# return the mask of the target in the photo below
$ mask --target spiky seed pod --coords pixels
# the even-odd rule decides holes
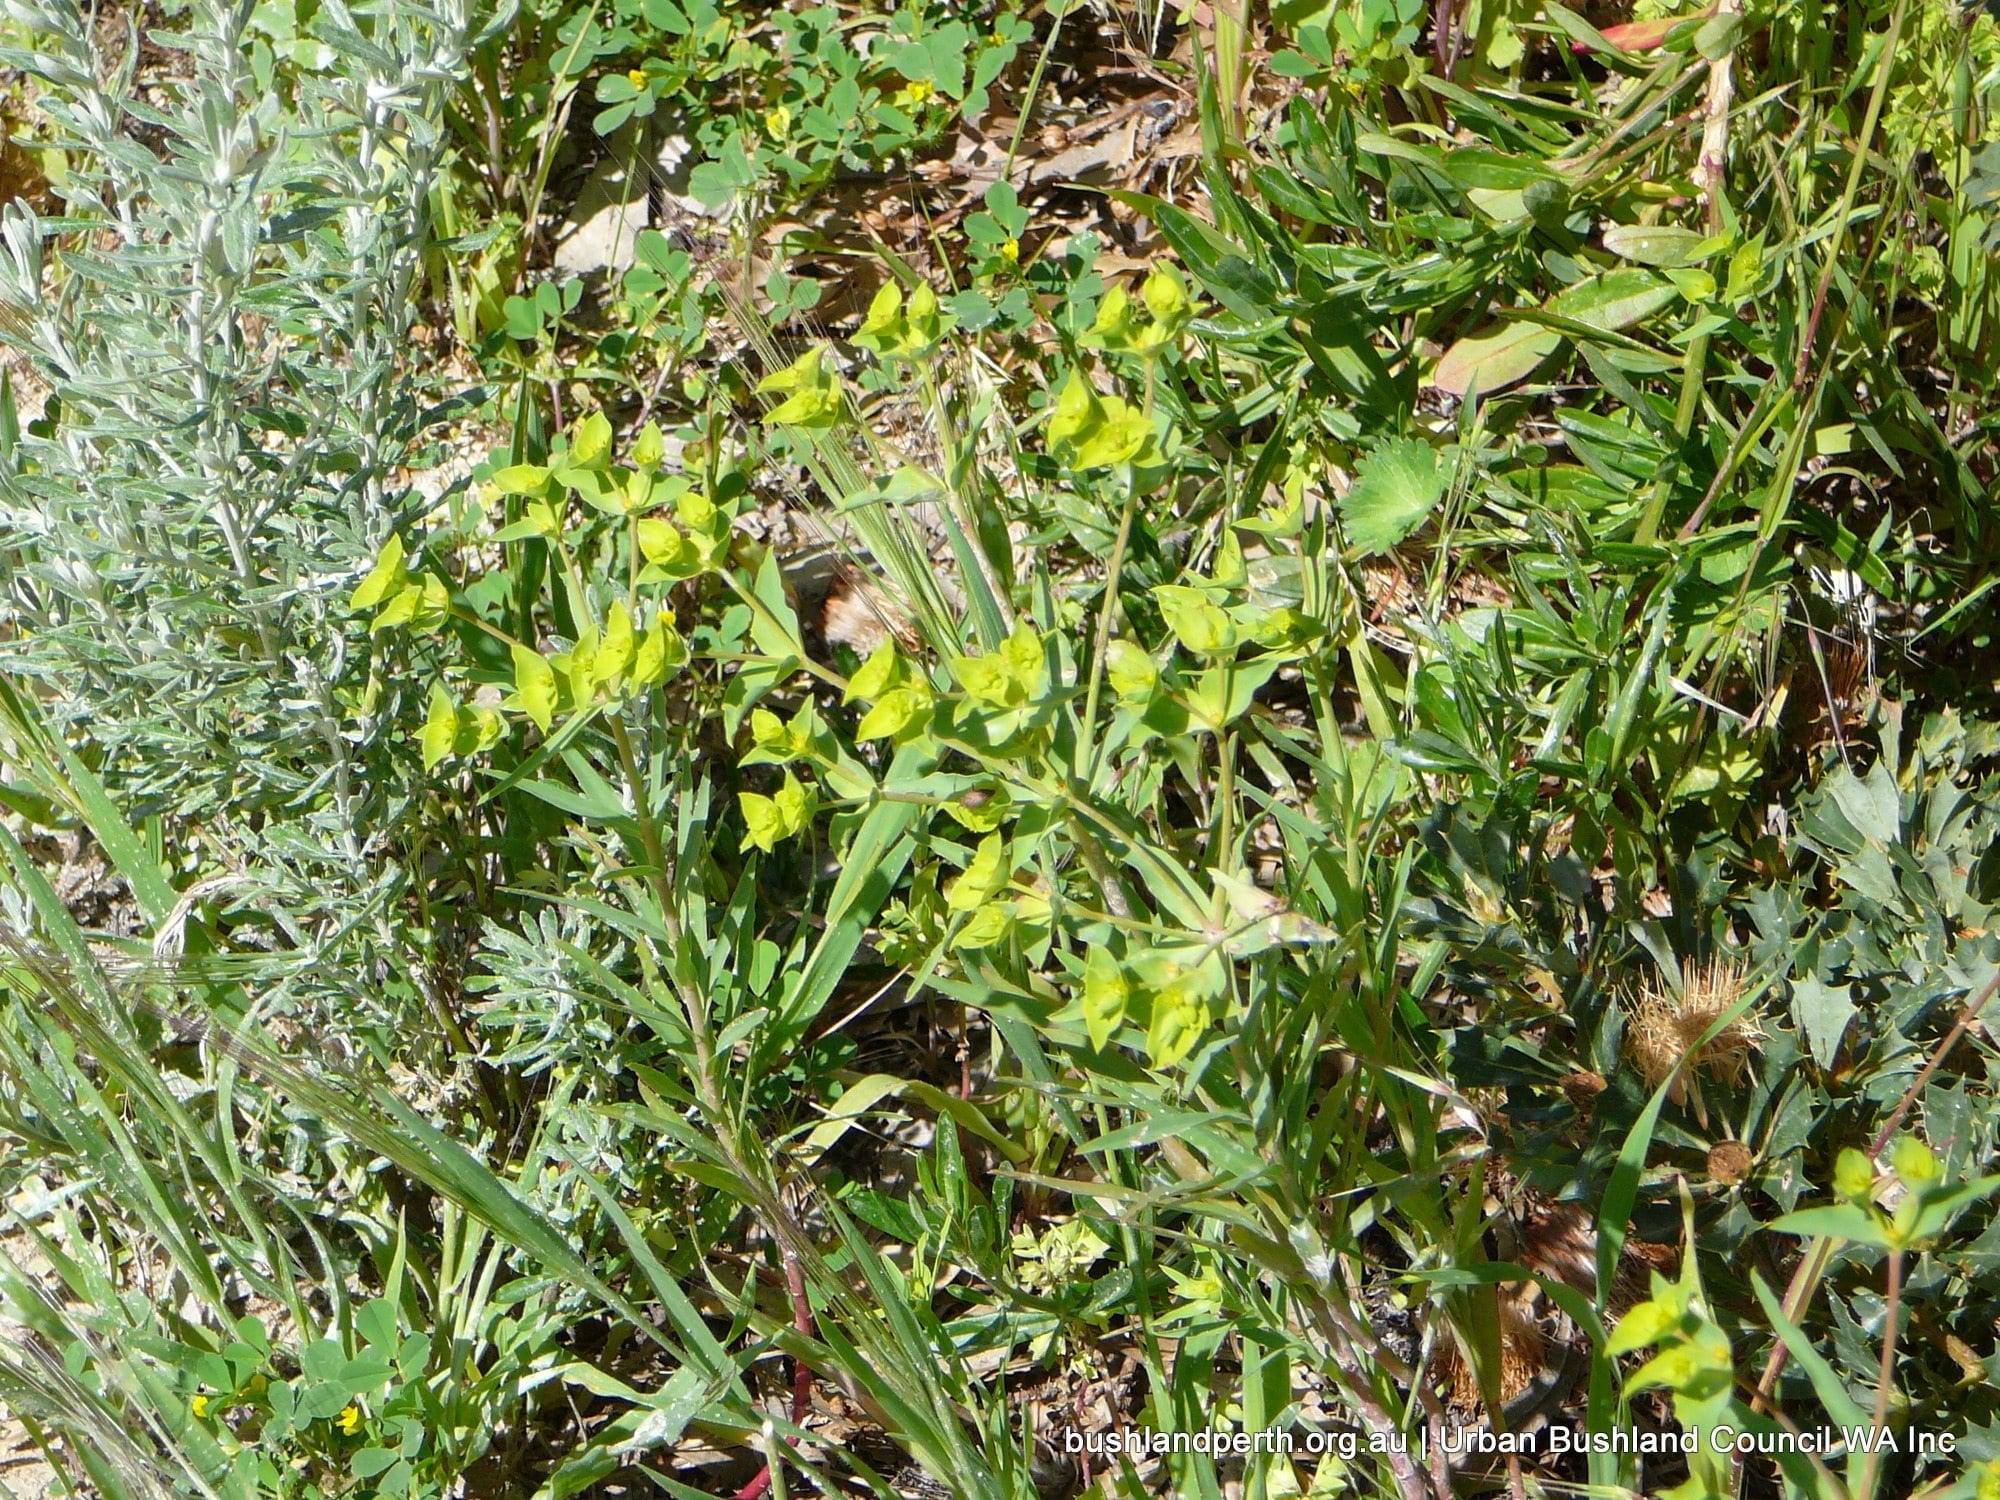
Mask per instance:
[[[1699,1069],[1724,1082],[1738,1084],[1746,1077],[1750,1055],[1760,1044],[1764,1034],[1753,1010],[1732,1020],[1704,1044],[1704,1034],[1743,998],[1748,968],[1741,959],[1712,958],[1688,969],[1678,992],[1661,984],[1649,984],[1631,1005],[1625,1039],[1626,1050],[1649,1088],[1656,1089],[1671,1077],[1670,1097],[1675,1104],[1685,1104],[1692,1091],[1698,1111],[1702,1109],[1696,1073]]]

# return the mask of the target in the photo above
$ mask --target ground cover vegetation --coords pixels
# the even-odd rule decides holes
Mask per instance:
[[[2000,1494],[2000,1233],[1990,1000],[2000,985],[2000,510],[1996,510],[2000,23],[1952,0],[1554,4],[1538,0],[797,4],[667,0],[193,0],[146,7],[0,4],[0,579],[0,1382],[13,1493],[115,1497],[1370,1495],[1989,1496]],[[1111,1438],[1214,1431],[1279,1434],[1252,1453],[1153,1452]]]

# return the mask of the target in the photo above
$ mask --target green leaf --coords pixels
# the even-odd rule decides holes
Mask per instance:
[[[608,463],[613,435],[611,424],[603,412],[593,412],[581,420],[577,427],[568,455],[568,461],[571,466],[584,469],[601,469]]]
[[[903,672],[894,642],[886,639],[876,647],[867,660],[850,678],[843,694],[843,703],[879,700],[900,678]]]
[[[1124,1022],[1130,993],[1130,983],[1121,966],[1105,947],[1093,947],[1086,962],[1082,991],[1082,1006],[1086,1027],[1093,1047],[1102,1051]]]
[[[434,683],[431,687],[429,713],[420,738],[424,768],[429,771],[453,754],[460,727],[459,710],[441,683]]]
[[[1181,585],[1161,585],[1153,590],[1167,624],[1184,647],[1195,655],[1214,658],[1232,654],[1238,646],[1238,628],[1226,611],[1211,601],[1201,590]]]
[[[1130,640],[1118,639],[1110,643],[1105,656],[1106,679],[1120,699],[1127,702],[1141,702],[1150,698],[1158,682],[1158,667],[1143,649]]]
[[[403,590],[407,577],[404,546],[400,536],[392,532],[383,545],[369,573],[353,592],[349,602],[350,611],[357,614],[375,607],[391,594]]]
[[[491,482],[499,494],[545,496],[551,472],[548,466],[528,464],[514,464],[497,471],[492,477]]]
[[[1808,975],[1794,982],[1792,989],[1792,1007],[1794,1018],[1806,1040],[1813,1059],[1822,1070],[1833,1067],[1847,1027],[1858,1008],[1853,1000],[1851,985],[1827,985],[1816,976]]]
[[[766,377],[757,388],[760,394],[784,394],[787,398],[765,415],[765,422],[816,429],[831,426],[841,413],[841,398],[838,378],[824,365],[825,345],[818,345],[804,353],[789,367]]]
[[[927,724],[933,701],[928,689],[919,684],[891,689],[883,694],[860,722],[855,731],[855,739],[860,742],[889,738],[902,742]]]
[[[1601,330],[1617,331],[1636,325],[1657,312],[1674,304],[1680,295],[1672,283],[1645,270],[1622,267],[1584,281],[1550,298],[1545,305],[1548,311]]]
[[[1630,1309],[1621,1320],[1605,1346],[1605,1354],[1615,1356],[1633,1352],[1657,1344],[1681,1327],[1683,1315],[1680,1309],[1663,1301],[1651,1300],[1639,1304]]]
[[[632,663],[631,680],[639,686],[654,686],[688,661],[688,647],[664,612],[654,619],[637,646]]]
[[[1809,1208],[1783,1215],[1766,1226],[1775,1231],[1807,1237],[1826,1236],[1881,1248],[1889,1248],[1889,1239],[1874,1215],[1860,1205],[1850,1203]]]
[[[545,734],[553,722],[556,704],[556,678],[551,664],[538,653],[518,644],[511,646],[515,690],[511,704],[526,713]]]
[[[1159,1069],[1171,1068],[1191,1053],[1207,1029],[1207,1009],[1179,982],[1158,991],[1152,998],[1152,1010],[1147,1037],[1148,1056],[1152,1065]]]
[[[1514,322],[1501,325],[1497,330],[1457,340],[1446,352],[1432,374],[1431,383],[1438,389],[1466,400],[1500,391],[1526,378],[1561,345],[1561,334],[1529,323]]]
[[[782,786],[774,796],[768,796],[748,791],[738,793],[739,806],[745,820],[749,841],[753,846],[770,853],[777,844],[802,832],[816,809],[816,797],[788,770]]]
[[[1623,259],[1647,266],[1673,268],[1688,266],[1705,257],[1712,240],[1699,231],[1677,226],[1630,226],[1618,225],[1605,228],[1602,238],[1606,249]]]
[[[1353,484],[1338,504],[1348,539],[1364,556],[1387,552],[1413,534],[1431,514],[1444,494],[1445,482],[1436,448],[1418,439],[1394,439],[1377,446],[1359,464]]]
[[[605,626],[590,673],[597,683],[609,683],[618,678],[632,662],[634,653],[634,631],[630,613],[623,600],[613,602],[608,612]]]
[[[965,870],[951,882],[946,892],[946,903],[949,910],[957,912],[972,912],[991,900],[1007,887],[1012,871],[1007,859],[1006,839],[996,832],[983,839]]]

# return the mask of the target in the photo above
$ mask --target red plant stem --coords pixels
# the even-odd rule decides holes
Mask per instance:
[[[813,1321],[805,1284],[802,1264],[795,1250],[788,1247],[783,1252],[787,1286],[791,1297],[794,1329],[805,1338],[813,1335]],[[801,1424],[809,1410],[814,1374],[803,1358],[793,1357],[793,1386],[790,1419],[794,1426]],[[758,1500],[771,1486],[773,1479],[771,1463],[768,1459],[762,1469],[734,1495],[733,1500]],[[794,1446],[794,1439],[787,1437],[783,1440],[787,1446]]]
[[[1899,1247],[1890,1251],[1888,1261],[1885,1319],[1877,1392],[1873,1415],[1876,1439],[1868,1451],[1858,1492],[1859,1500],[1874,1500],[1881,1457],[1881,1435],[1886,1429],[1894,1376],[1903,1267],[1903,1250]]]

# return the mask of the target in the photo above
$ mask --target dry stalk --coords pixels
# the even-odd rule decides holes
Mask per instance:
[[[1699,157],[1694,173],[1694,182],[1707,206],[1711,232],[1719,232],[1723,227],[1722,195],[1726,176],[1729,141],[1729,116],[1733,98],[1733,70],[1734,54],[1732,49],[1711,62],[1703,117],[1704,121]],[[1718,0],[1714,16],[1721,18],[1741,14],[1742,0]]]

